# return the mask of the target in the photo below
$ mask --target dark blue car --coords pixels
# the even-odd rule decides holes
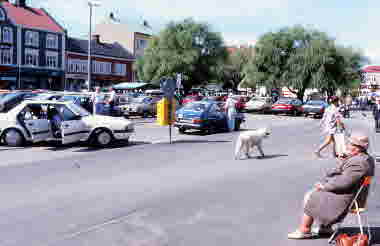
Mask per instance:
[[[202,131],[206,133],[210,133],[218,131],[228,131],[227,118],[226,114],[223,110],[221,106],[224,102],[208,101],[194,101],[186,104],[176,112],[176,120],[175,125],[179,130],[180,133],[185,133],[186,130],[190,129],[194,129]],[[236,119],[235,130],[240,130],[240,125],[244,120],[243,114],[238,114]]]

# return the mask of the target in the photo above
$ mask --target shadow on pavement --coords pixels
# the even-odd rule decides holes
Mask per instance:
[[[285,157],[289,155],[283,154],[276,154],[274,155],[265,155],[265,157],[258,156],[256,157],[252,157],[255,159],[272,159],[281,157]]]
[[[106,148],[93,147],[85,146],[88,148],[85,148],[73,151],[74,152],[93,152],[110,149],[114,149],[128,147],[136,146],[141,145],[151,144],[151,142],[137,141],[133,141],[129,142],[125,141],[118,141]]]
[[[173,144],[188,143],[224,143],[231,142],[233,141],[223,140],[199,140],[193,139],[195,140],[188,139],[190,140],[175,140],[171,143]]]

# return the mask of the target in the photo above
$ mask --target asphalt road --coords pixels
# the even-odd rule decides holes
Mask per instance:
[[[294,230],[299,222],[303,195],[322,175],[325,169],[332,167],[336,164],[326,151],[322,160],[314,159],[311,153],[320,144],[321,138],[318,126],[319,120],[266,115],[249,116],[244,128],[250,129],[263,126],[271,126],[272,136],[264,142],[265,159],[233,160],[233,151],[237,133],[226,133],[204,136],[195,134],[181,135],[173,134],[174,144],[168,144],[168,129],[156,126],[151,120],[137,120],[136,133],[133,137],[133,144],[127,146],[121,145],[108,149],[91,149],[84,145],[54,146],[43,144],[26,148],[9,148],[4,146],[0,148],[2,160],[0,164],[0,187],[2,198],[0,204],[0,246],[27,245],[77,246],[82,245],[100,246],[107,245],[150,246],[173,245],[177,246],[212,245],[327,245],[327,239],[294,241],[286,238],[287,233]],[[377,194],[378,187],[374,187],[369,202],[369,212],[371,225],[375,226],[375,245],[380,243],[380,198]],[[367,132],[372,131],[368,119],[356,113],[353,119],[346,120],[350,129]],[[353,226],[351,218],[346,221],[346,226]],[[377,144],[373,144],[370,152],[376,152]]]

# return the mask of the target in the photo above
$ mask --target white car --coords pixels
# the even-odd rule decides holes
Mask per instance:
[[[248,111],[252,111],[263,112],[265,113],[270,112],[272,104],[272,99],[269,97],[254,97],[245,104],[245,110]]]
[[[71,102],[45,101],[25,101],[6,113],[0,113],[0,140],[5,144],[11,146],[21,146],[26,142],[32,142],[32,143],[44,141],[57,140],[65,144],[82,141],[86,141],[97,146],[102,147],[108,146],[115,140],[124,140],[128,141],[130,136],[134,131],[134,124],[128,119],[97,115],[92,115],[83,108]]]

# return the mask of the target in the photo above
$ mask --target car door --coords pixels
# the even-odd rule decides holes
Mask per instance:
[[[33,142],[37,142],[46,140],[51,137],[50,124],[48,120],[46,119],[38,118],[34,117],[30,107],[26,106],[19,114],[17,118],[20,122],[20,125],[24,127],[26,131],[31,138]],[[37,106],[39,105],[35,105],[33,106]]]
[[[88,136],[90,132],[90,130],[79,115],[73,113],[66,105],[62,105],[59,109],[59,111],[61,115],[63,120],[61,125],[62,137],[62,142],[63,144],[67,144],[80,141],[83,139],[87,139]]]

